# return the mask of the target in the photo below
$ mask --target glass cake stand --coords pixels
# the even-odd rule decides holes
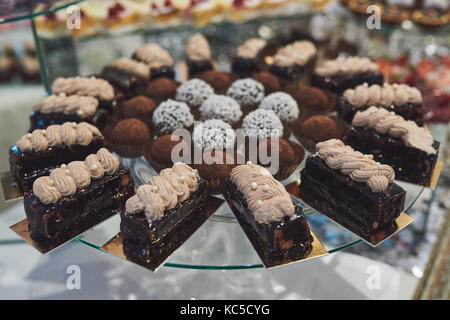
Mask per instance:
[[[257,254],[236,220],[228,204],[224,202],[215,212],[166,262],[163,266],[178,268],[212,270],[230,270],[264,268]],[[364,241],[357,236],[347,230],[300,201],[296,200],[297,204],[302,207],[312,230],[330,253],[336,252]],[[75,239],[89,246],[103,251],[102,246],[120,232],[120,216],[114,216]],[[136,185],[141,185],[146,183],[150,177],[157,174],[144,158],[131,159],[121,158],[122,164],[130,168]],[[423,187],[396,181],[400,185],[407,191],[405,206],[405,212],[412,206],[423,191]],[[286,185],[299,179],[300,171],[304,166],[304,160],[294,173],[281,183]],[[216,197],[223,199],[222,195]]]

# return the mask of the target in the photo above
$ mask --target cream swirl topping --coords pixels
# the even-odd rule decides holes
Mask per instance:
[[[65,93],[62,93],[58,95],[53,94],[47,97],[33,107],[33,111],[47,114],[52,113],[63,113],[69,115],[77,115],[83,118],[92,117],[90,116],[94,115],[98,107],[99,103],[97,99],[89,96],[71,95],[66,96]]]
[[[368,72],[376,72],[379,70],[377,64],[373,62],[367,57],[348,57],[350,58],[342,59],[338,58],[333,60],[329,60],[325,61],[320,65],[315,68],[315,73],[321,76],[330,76],[338,74],[354,74]]]
[[[144,45],[137,49],[135,56],[140,60],[144,62],[150,66],[150,68],[160,68],[164,66],[172,66],[174,62],[172,58],[169,53],[158,45],[153,43],[149,43]]]
[[[33,193],[42,203],[47,204],[58,202],[63,196],[69,196],[75,194],[78,189],[83,189],[90,185],[91,181],[103,177],[105,172],[104,166],[108,167],[108,163],[103,163],[101,159],[108,159],[107,162],[111,162],[110,158],[114,156],[106,149],[102,148],[95,154],[90,155],[83,161],[73,161],[67,165],[63,164],[58,168],[54,169],[49,176],[41,177],[34,182],[33,187]],[[111,174],[117,171],[119,167],[115,167],[107,173]]]
[[[97,98],[101,100],[109,101],[113,100],[115,96],[113,87],[106,80],[93,77],[88,78],[86,77],[70,77],[66,78],[58,77],[53,83],[51,89],[52,93],[57,94],[64,93],[68,95],[75,95],[88,96]]]
[[[295,214],[295,208],[289,195],[283,185],[274,178],[268,170],[258,165],[248,164],[235,167],[230,174],[230,178],[245,198],[249,208],[258,223],[264,223],[266,224],[277,221],[281,221],[284,217],[289,217],[293,218]]]
[[[317,52],[315,45],[309,41],[303,40],[301,41],[297,41],[293,43],[279,49],[274,56],[274,64],[283,67],[289,67],[295,65],[304,66]]]
[[[211,59],[211,50],[208,42],[206,38],[200,33],[196,33],[188,39],[186,51],[187,56],[189,60],[194,61],[206,61]]]
[[[240,46],[237,49],[237,56],[240,57],[247,59],[254,59],[259,53],[266,45],[266,40],[258,38],[251,38],[246,41]]]
[[[150,77],[150,66],[144,63],[134,60],[126,58],[119,58],[114,62],[112,66],[116,68],[127,72],[138,76],[145,79],[149,79]]]
[[[366,83],[358,86],[353,89],[347,89],[343,95],[351,104],[358,107],[365,106],[380,105],[387,108],[393,104],[399,106],[408,103],[423,103],[421,92],[417,88],[409,86],[405,84],[395,84],[391,85],[386,83],[382,86],[374,84],[370,86]]]
[[[408,121],[396,114],[385,109],[373,106],[363,111],[357,111],[352,121],[352,125],[356,127],[363,127],[373,129],[378,133],[387,134],[396,137],[400,137],[405,144],[423,151],[429,154],[436,154],[437,152],[433,146],[434,142],[432,135],[426,128],[420,127],[413,121]]]
[[[94,126],[88,123],[84,122],[78,124],[69,122],[67,122],[62,125],[52,125],[43,130],[38,129],[33,131],[31,134],[27,134],[21,137],[16,143],[16,145],[21,152],[41,151],[46,150],[51,147],[56,147],[64,145],[69,146],[77,144],[84,146],[89,145],[94,139],[96,137],[101,135],[100,131]]]
[[[180,162],[176,162],[173,167],[162,170],[159,176],[155,176],[151,177],[147,184],[139,187],[135,196],[129,198],[126,204],[126,213],[133,214],[144,211],[147,219],[149,223],[161,219],[164,214],[164,210],[169,210],[175,207],[181,201],[188,199],[191,193],[198,189],[198,172],[185,164]]]
[[[335,139],[330,139],[316,144],[316,153],[319,158],[325,161],[330,168],[339,170],[343,173],[350,176],[351,179],[358,182],[365,182],[374,193],[382,192],[386,190],[390,182],[394,181],[395,175],[394,171],[390,166],[381,164],[373,160],[373,155],[365,155],[352,149],[351,147],[344,144],[341,140]]]

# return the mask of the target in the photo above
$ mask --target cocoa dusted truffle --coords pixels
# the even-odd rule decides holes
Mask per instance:
[[[203,153],[202,162],[201,164],[196,164],[195,167],[198,171],[200,177],[204,179],[207,185],[208,192],[212,194],[218,194],[223,193],[225,185],[225,181],[231,171],[235,166],[235,162],[233,156],[225,152],[217,150],[209,151]]]
[[[150,140],[151,134],[149,130],[147,125],[143,122],[137,119],[132,118],[130,119],[125,119],[118,122],[112,130],[110,139],[112,140],[107,142],[112,150],[121,156],[131,158],[140,157],[142,154],[142,148],[144,144]]]
[[[264,86],[265,90],[265,92],[267,95],[281,90],[281,85],[279,79],[274,75],[268,72],[263,71],[256,74],[252,76],[252,80],[253,79],[259,82]]]
[[[295,99],[300,107],[302,114],[308,115],[312,115],[323,114],[331,111],[332,107],[326,94],[321,89],[313,87],[304,87],[293,93],[294,100]]]
[[[303,121],[297,129],[295,133],[296,136],[303,145],[308,151],[314,151],[315,145],[316,143],[324,141],[335,138],[338,139],[342,137],[342,131],[338,123],[333,119],[327,116],[323,115],[317,115],[309,118]]]
[[[144,96],[137,96],[122,103],[121,108],[121,114],[123,118],[134,118],[142,120],[146,122],[149,120],[151,120],[152,114],[156,106],[153,100]]]
[[[217,71],[208,71],[199,75],[198,78],[204,81],[210,85],[211,86],[212,86],[216,94],[225,94],[227,90],[230,86],[232,82],[232,78],[231,77],[228,73]]]
[[[272,148],[277,148],[274,146],[272,146],[273,141],[278,144],[278,161],[279,167],[277,171],[271,173],[279,180],[283,180],[290,176],[300,164],[304,158],[305,154],[304,148],[296,142],[280,138],[276,139],[269,138],[260,142],[258,148],[258,152],[259,156],[264,155],[271,158],[274,162],[276,158],[276,155],[272,155]],[[266,166],[271,164],[263,163],[258,161],[260,165]]]
[[[178,85],[174,80],[165,77],[161,77],[156,79],[149,82],[145,90],[145,95],[153,99],[155,102],[157,104],[170,98],[174,98]]]
[[[185,141],[180,137],[173,135],[165,135],[160,137],[159,137],[153,141],[148,142],[144,145],[143,154],[145,158],[152,166],[158,172],[166,168],[172,167],[174,163],[172,156],[172,151],[178,144],[183,144],[179,147],[181,151],[177,155],[181,157],[183,156],[183,150],[187,150],[188,147]]]

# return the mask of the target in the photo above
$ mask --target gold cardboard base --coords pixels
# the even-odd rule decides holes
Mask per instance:
[[[415,220],[406,214],[407,213],[402,212],[392,225],[379,228],[368,234],[361,234],[355,231],[349,226],[344,225],[338,222],[331,218],[335,223],[341,226],[357,236],[375,248],[377,246],[387,239],[407,226]],[[299,193],[299,186],[301,182],[300,179],[286,186],[286,189],[291,195],[304,203],[309,204],[300,198]],[[317,210],[313,208],[314,210],[323,215],[328,217],[327,215],[323,214]]]
[[[50,252],[51,250],[47,251],[43,250],[37,246],[34,242],[30,237],[30,233],[28,227],[28,221],[29,220],[25,219],[21,221],[11,226],[10,225],[10,229],[14,231],[17,235],[24,239],[29,244],[41,253],[44,254]]]
[[[430,184],[428,187],[433,190],[436,188],[438,182],[443,166],[443,162],[441,161],[437,161],[434,169],[433,172]]]
[[[104,251],[110,253],[123,259],[128,260],[123,252],[122,237],[120,233],[119,233],[104,244],[101,248]],[[205,202],[205,206],[203,211],[208,218],[224,203],[224,200],[212,196],[208,196]],[[140,265],[141,266],[146,268],[155,272],[168,260],[175,251],[173,251],[164,261],[153,269],[152,268]]]
[[[17,199],[22,197],[22,195],[19,191],[11,174],[12,173],[8,171],[6,172],[1,172],[0,175],[0,180],[1,184],[0,184],[2,191],[3,199],[6,203],[8,201]]]

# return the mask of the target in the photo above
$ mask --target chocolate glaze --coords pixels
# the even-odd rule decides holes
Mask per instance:
[[[30,128],[29,133],[36,129],[44,129],[51,125],[56,124],[62,124],[66,122],[87,122],[95,126],[100,130],[104,128],[108,119],[110,115],[110,111],[103,109],[99,108],[92,117],[83,118],[75,114],[69,115],[62,113],[50,113],[32,112],[30,116]]]
[[[367,82],[369,86],[375,84],[382,85],[384,78],[382,73],[378,72],[363,72],[365,73],[349,74],[340,74],[329,76],[321,76],[315,73],[312,74],[311,81],[311,85],[323,89],[330,91],[337,94],[341,94],[347,89],[353,88],[359,85]]]

